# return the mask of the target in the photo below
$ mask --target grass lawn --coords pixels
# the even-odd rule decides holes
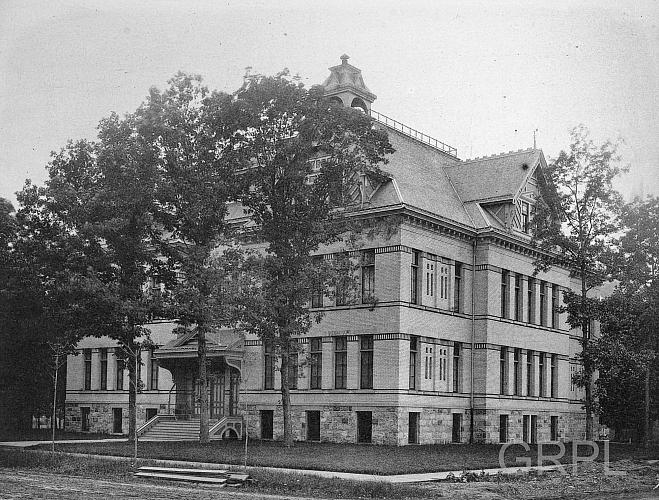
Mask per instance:
[[[399,485],[380,482],[363,482],[321,478],[256,469],[249,471],[258,483],[240,488],[240,492],[256,497],[272,494],[288,498],[301,497],[322,499],[329,498],[424,499],[445,498],[455,500],[490,499],[592,499],[649,498],[656,483],[656,477],[659,467],[621,459],[615,467],[626,472],[625,476],[605,476],[601,464],[580,464],[579,473],[573,474],[569,468],[565,475],[556,472],[548,474],[495,477],[487,478],[487,482],[451,483],[446,482]],[[88,478],[90,484],[96,481],[108,481],[116,484],[116,493],[126,492],[126,497],[135,498],[128,494],[130,486],[149,484],[167,485],[172,488],[170,494],[159,498],[190,498],[211,499],[221,495],[215,488],[163,481],[151,481],[134,477],[129,461],[117,461],[13,449],[0,449],[0,482],[14,471],[19,471],[35,477],[44,473],[55,474],[57,478],[77,477]],[[148,465],[150,461],[144,460],[141,465]]]
[[[396,474],[491,468],[499,467],[499,458],[500,445],[476,445],[456,444],[394,447],[390,446],[297,442],[293,448],[285,448],[280,442],[262,441],[249,441],[247,464],[251,466],[258,466],[339,471],[378,474]],[[242,464],[244,459],[243,450],[244,442],[232,441],[219,441],[204,445],[194,442],[144,442],[139,444],[139,457],[231,464]],[[92,443],[56,444],[56,450],[60,451],[106,455],[133,456],[133,444],[128,442]],[[611,443],[609,449],[611,462],[627,459],[659,458],[659,446],[648,450],[634,445]],[[517,466],[516,457],[530,457],[533,464],[537,463],[537,446],[532,446],[530,452],[525,452],[521,446],[511,446],[505,454],[505,466]],[[557,445],[543,445],[544,456],[558,453]],[[562,460],[563,464],[571,462],[572,447],[566,443],[566,453]],[[579,447],[579,456],[589,456],[593,451],[585,447]],[[602,462],[604,453],[602,445],[598,459]]]

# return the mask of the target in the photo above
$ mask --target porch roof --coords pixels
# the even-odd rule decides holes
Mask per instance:
[[[207,356],[212,357],[242,358],[244,350],[244,342],[241,336],[233,330],[227,330],[210,331],[206,336]],[[154,357],[157,359],[180,358],[195,358],[198,354],[198,348],[197,333],[195,329],[171,341],[154,351]]]

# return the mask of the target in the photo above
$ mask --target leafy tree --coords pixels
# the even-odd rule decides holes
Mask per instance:
[[[659,350],[657,327],[659,318],[659,198],[649,197],[645,200],[637,200],[624,206],[620,218],[622,235],[618,238],[610,264],[618,281],[616,293],[604,301],[601,311],[603,338],[596,344],[600,373],[607,375],[598,385],[606,395],[607,406],[601,410],[606,419],[615,418],[616,412],[634,412],[629,421],[637,422],[647,447],[651,436],[651,421],[657,414],[656,402],[657,394],[657,365]],[[625,381],[638,400],[633,402],[628,401],[628,397],[622,397],[618,389],[625,386]],[[626,373],[627,377],[614,377],[609,374]],[[612,356],[611,351],[618,353]]]
[[[51,411],[54,437],[57,408],[64,403],[64,386],[58,383],[58,378],[63,375],[66,356],[84,334],[88,318],[83,313],[85,304],[78,300],[86,281],[86,265],[80,258],[80,251],[84,244],[76,235],[66,233],[61,225],[44,210],[40,189],[28,183],[22,192],[18,193],[20,208],[17,214],[8,216],[9,205],[3,202],[2,231],[2,262],[3,277],[0,292],[4,330],[7,335],[2,342],[5,358],[1,364],[9,372],[1,378],[9,384],[5,391],[5,401],[12,401],[12,413],[18,416],[18,420],[13,422],[14,431],[29,428],[32,414],[41,415]]]
[[[138,390],[137,369],[141,344],[148,341],[149,330],[144,326],[153,315],[162,313],[162,302],[160,297],[143,285],[151,280],[171,282],[171,274],[168,263],[157,253],[162,234],[153,221],[158,208],[155,196],[159,175],[152,157],[153,149],[134,133],[134,117],[128,116],[122,119],[113,114],[99,124],[99,140],[93,143],[86,141],[71,143],[54,156],[49,166],[49,179],[42,195],[49,216],[58,219],[69,234],[74,234],[88,243],[81,253],[88,267],[89,280],[83,300],[94,307],[87,308],[89,330],[86,334],[97,336],[105,335],[117,341],[125,356],[135,361],[126,363],[129,375],[129,437],[136,440],[136,397]]]
[[[622,172],[617,151],[618,144],[608,141],[598,147],[590,138],[588,130],[583,126],[579,126],[571,131],[571,143],[568,151],[562,151],[545,172],[546,182],[541,185],[542,199],[536,209],[534,217],[534,241],[541,251],[536,263],[536,270],[546,270],[559,263],[570,268],[572,276],[578,278],[580,285],[579,292],[566,292],[564,296],[569,324],[574,328],[581,327],[581,356],[582,370],[576,382],[585,388],[584,408],[586,413],[586,438],[591,439],[593,435],[593,411],[592,380],[595,367],[590,345],[590,321],[594,318],[597,304],[588,294],[591,289],[600,284],[607,278],[606,259],[608,243],[617,229],[617,218],[622,202],[621,195],[612,187],[613,180]]]
[[[257,272],[261,283],[258,295],[245,302],[242,324],[247,331],[257,334],[280,361],[282,403],[284,420],[284,441],[286,446],[293,445],[290,399],[291,378],[297,373],[298,347],[297,338],[309,332],[314,320],[321,320],[308,308],[313,289],[329,293],[329,286],[343,280],[338,273],[347,269],[347,259],[337,259],[337,265],[319,264],[313,257],[321,246],[339,242],[349,226],[350,187],[362,176],[369,176],[374,183],[382,177],[378,167],[393,150],[383,130],[374,127],[369,117],[358,111],[331,104],[324,97],[320,88],[306,89],[283,72],[273,77],[247,76],[243,87],[235,94],[229,117],[233,124],[232,147],[251,162],[239,176],[244,185],[242,201],[256,227],[250,229],[256,240],[266,245],[263,257],[252,261],[251,272]],[[323,158],[315,169],[310,160]]]
[[[240,254],[234,249],[219,254],[215,249],[227,235],[226,219],[228,202],[235,194],[235,183],[233,171],[240,159],[229,146],[224,110],[230,103],[230,95],[210,92],[202,85],[200,77],[179,73],[169,81],[169,86],[163,93],[153,88],[147,100],[138,111],[137,133],[147,141],[156,153],[153,158],[161,175],[156,197],[161,208],[157,219],[169,237],[162,243],[161,250],[185,277],[174,285],[170,298],[176,319],[183,331],[194,329],[198,343],[200,406],[200,442],[209,443],[209,425],[208,368],[206,337],[209,332],[230,322],[230,297],[224,282],[236,267]]]

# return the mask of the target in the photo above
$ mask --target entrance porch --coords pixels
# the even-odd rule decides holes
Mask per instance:
[[[159,365],[172,373],[173,383],[168,399],[167,410],[150,419],[138,432],[148,439],[157,440],[189,440],[198,438],[201,406],[199,374],[198,347],[195,332],[189,332],[155,351],[154,356],[158,361]],[[232,331],[218,331],[207,335],[207,384],[210,418],[210,438],[215,439],[240,438],[243,433],[243,420],[239,410],[239,399],[243,352],[243,343],[241,338]]]

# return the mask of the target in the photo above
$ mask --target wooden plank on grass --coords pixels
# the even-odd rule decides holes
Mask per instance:
[[[151,466],[144,466],[139,468],[140,471],[171,473],[195,474],[206,475],[227,474],[229,470],[213,469],[204,469],[182,468],[159,467]]]
[[[227,480],[224,478],[208,477],[178,474],[154,473],[150,472],[138,472],[134,475],[138,477],[157,479],[164,479],[171,480],[195,482],[207,484],[214,484],[220,486],[224,486]]]

